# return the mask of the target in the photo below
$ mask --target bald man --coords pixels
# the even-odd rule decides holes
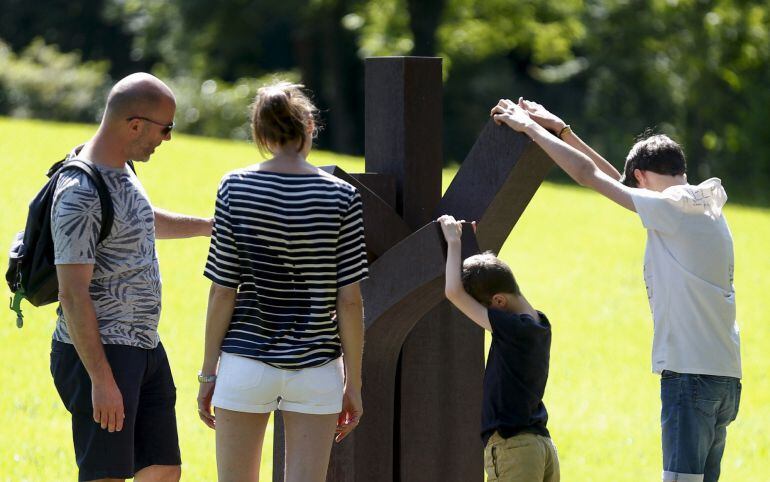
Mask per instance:
[[[80,480],[121,480],[134,477],[136,481],[178,481],[181,473],[175,410],[175,389],[168,361],[157,331],[161,308],[161,282],[155,246],[155,238],[177,238],[211,235],[211,220],[173,214],[153,207],[137,177],[127,165],[128,160],[147,162],[160,143],[171,139],[176,104],[173,93],[162,81],[146,73],[137,73],[120,80],[111,90],[100,126],[92,139],[69,155],[92,163],[101,174],[110,192],[114,210],[114,220],[110,235],[100,243],[101,207],[97,190],[90,178],[78,170],[65,170],[58,179],[52,209],[52,231],[60,291],[57,323],[52,342],[51,370],[56,387],[65,406],[72,416],[73,439]]]

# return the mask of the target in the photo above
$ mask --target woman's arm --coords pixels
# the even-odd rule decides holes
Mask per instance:
[[[237,294],[237,290],[212,283],[209,294],[205,334],[204,357],[200,373],[203,376],[216,375],[221,346],[231,320]],[[211,408],[211,401],[216,381],[200,383],[198,399],[198,407],[199,415],[203,422],[211,428],[215,428],[215,420]]]
[[[345,368],[345,389],[343,401],[343,409],[338,422],[336,442],[340,441],[357,426],[363,413],[361,394],[362,378],[362,359],[364,339],[363,306],[359,282],[346,285],[338,290],[337,301],[337,318],[343,353],[343,360]]]

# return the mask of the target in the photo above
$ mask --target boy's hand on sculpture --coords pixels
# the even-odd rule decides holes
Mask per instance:
[[[455,242],[460,242],[462,234],[462,221],[457,221],[452,215],[443,215],[436,220],[441,224],[441,226],[444,237],[448,244]]]
[[[491,110],[491,114],[494,120],[498,125],[505,124],[517,131],[524,132],[536,125],[535,121],[531,119],[527,111],[520,107],[512,101],[507,99],[501,99],[497,105]]]
[[[529,117],[540,125],[558,135],[567,124],[560,118],[546,109],[539,103],[523,99],[523,97],[519,97],[518,106],[527,111]]]

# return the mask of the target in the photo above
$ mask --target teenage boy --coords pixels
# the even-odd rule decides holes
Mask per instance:
[[[445,292],[448,299],[474,322],[492,334],[491,348],[488,355],[484,380],[481,436],[485,447],[485,468],[489,481],[542,482],[558,482],[560,478],[559,464],[556,450],[546,426],[548,415],[542,400],[548,375],[551,338],[551,326],[546,316],[533,308],[522,294],[509,267],[492,253],[486,253],[470,257],[461,265],[460,259],[462,223],[445,214],[438,219],[448,245]]]
[[[681,147],[667,136],[657,135],[638,142],[629,151],[622,177],[607,161],[579,139],[563,121],[538,104],[520,99],[519,104],[503,99],[491,110],[495,121],[527,134],[569,175],[579,184],[590,187],[622,206],[639,214],[648,236],[644,264],[644,276],[654,323],[652,370],[661,375],[663,481],[717,482],[726,439],[726,426],[737,417],[741,388],[740,338],[736,320],[735,294],[733,284],[734,258],[732,237],[722,212],[727,196],[719,178],[711,178],[696,186],[687,184],[685,158]]]

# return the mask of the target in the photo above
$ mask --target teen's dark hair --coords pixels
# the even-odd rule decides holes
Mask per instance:
[[[304,86],[283,81],[276,81],[259,89],[251,108],[251,119],[253,140],[261,152],[270,152],[270,146],[283,146],[290,142],[298,142],[298,151],[302,149],[309,135],[314,136],[318,128],[317,115],[318,110],[303,91]],[[307,127],[311,121],[315,128],[312,134],[308,134]]]
[[[636,142],[629,152],[626,159],[622,183],[630,187],[638,187],[638,183],[634,175],[634,170],[650,171],[659,174],[676,176],[686,173],[686,161],[684,153],[680,145],[666,135],[659,134],[649,136]]]
[[[491,305],[492,296],[499,293],[505,293],[519,295],[520,291],[510,267],[491,252],[490,251],[467,258],[463,263],[461,279],[466,292],[485,306]]]

